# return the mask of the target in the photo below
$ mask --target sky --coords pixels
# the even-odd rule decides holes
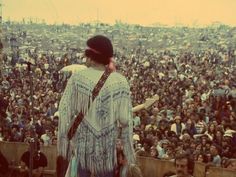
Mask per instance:
[[[52,24],[57,23],[77,24],[83,22],[94,22],[98,20],[101,22],[113,24],[118,20],[125,23],[138,24],[146,26],[156,24],[158,23],[172,26],[177,24],[181,24],[189,26],[194,25],[208,25],[214,22],[220,22],[232,26],[236,26],[236,0],[0,0],[3,1],[2,15],[4,20],[22,21],[23,18],[27,19],[31,18],[35,20],[37,18],[41,20],[43,19],[48,23]]]

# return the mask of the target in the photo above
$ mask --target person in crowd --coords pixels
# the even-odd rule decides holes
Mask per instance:
[[[141,125],[141,120],[137,113],[135,112],[134,111],[134,115],[133,118],[134,116],[133,121],[134,129],[137,129],[135,128]]]
[[[20,161],[20,175],[23,177],[28,177],[29,175],[29,171],[32,170],[33,177],[43,177],[43,172],[45,167],[47,167],[48,163],[47,156],[46,158],[45,154],[40,151],[40,144],[38,141],[34,143],[36,146],[29,145],[29,149],[25,152],[22,155]],[[31,152],[32,154],[32,162],[33,162],[30,166],[31,158]],[[32,164],[32,168],[31,166]],[[30,169],[31,168],[33,169]]]
[[[207,131],[204,133],[210,135],[211,136],[211,140],[213,140],[216,133],[217,128],[215,124],[211,123],[209,125],[208,123]]]
[[[52,130],[48,129],[46,129],[45,132],[45,134],[41,135],[40,139],[44,140],[43,141],[44,146],[48,146],[52,144],[52,139],[53,135]]]
[[[219,154],[220,154],[219,149],[219,147],[218,146],[213,144],[212,146],[211,144],[210,151],[210,152],[212,156],[212,164],[219,167],[221,166],[221,158]]]
[[[189,118],[189,120],[188,118],[185,124],[185,130],[192,138],[194,134],[195,136],[196,132],[197,134],[194,122]]]
[[[158,153],[156,146],[152,146],[150,149],[150,157],[157,159],[158,159],[159,154]]]
[[[196,160],[198,162],[203,163],[207,163],[207,158],[205,154],[203,153],[199,153],[198,155],[197,153]]]
[[[167,152],[167,148],[169,144],[169,142],[166,138],[165,140],[160,141],[158,146],[157,147],[158,152],[159,156],[157,156],[161,159],[169,158],[168,157]]]
[[[196,113],[195,116],[195,126],[197,134],[201,134],[205,133],[207,126],[205,122],[203,120],[202,116],[198,113]]]
[[[193,171],[193,164],[190,157],[188,156],[190,155],[185,154],[181,154],[176,156],[175,161],[176,175],[169,176],[172,177],[192,177],[192,175],[191,175]]]
[[[122,150],[118,150],[117,153],[117,157],[118,165],[116,170],[115,171],[115,175],[113,176],[118,177],[141,177],[143,176],[141,171],[137,164],[129,163],[128,162],[125,156],[123,151]]]
[[[181,122],[181,117],[180,116],[176,116],[174,119],[175,123],[174,122],[171,126],[171,131],[175,132],[177,136],[180,136],[185,128],[185,124]]]

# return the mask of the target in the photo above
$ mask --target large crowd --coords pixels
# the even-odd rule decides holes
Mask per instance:
[[[149,108],[134,113],[134,133],[133,137],[135,150],[138,155],[168,160],[173,160],[176,154],[185,152],[193,155],[194,160],[226,168],[236,169],[236,53],[236,28],[220,25],[216,25],[204,28],[173,27],[144,27],[137,25],[130,25],[119,23],[112,26],[104,24],[83,24],[76,26],[63,25],[29,24],[6,22],[3,25],[3,47],[1,65],[0,91],[1,105],[0,134],[0,141],[27,142],[33,137],[38,137],[44,146],[57,145],[57,128],[59,116],[57,110],[68,76],[60,69],[71,64],[83,64],[85,60],[83,53],[86,39],[96,34],[104,34],[110,38],[114,44],[115,52],[114,58],[117,65],[117,71],[125,75],[131,86],[132,101],[134,106],[143,103],[145,99],[149,98],[156,94],[161,98]]]

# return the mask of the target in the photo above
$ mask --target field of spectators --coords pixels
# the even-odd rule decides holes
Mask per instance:
[[[88,38],[96,34],[103,34],[109,37],[114,45],[115,54],[114,58],[117,64],[118,71],[127,77],[131,87],[132,101],[134,106],[144,102],[144,100],[157,94],[161,97],[151,108],[134,113],[134,146],[138,155],[151,157],[159,159],[174,160],[175,154],[185,152],[193,155],[194,160],[225,168],[236,169],[236,42],[236,27],[230,27],[223,25],[215,25],[204,28],[172,27],[144,27],[137,25],[130,25],[119,23],[112,26],[105,24],[81,24],[77,26],[62,25],[28,24],[9,22],[3,22],[3,51],[1,63],[0,96],[1,100],[0,141],[23,142],[28,142],[31,137],[38,137],[44,146],[56,145],[57,141],[58,107],[68,76],[60,70],[64,67],[73,64],[83,64],[85,60],[83,53]]]

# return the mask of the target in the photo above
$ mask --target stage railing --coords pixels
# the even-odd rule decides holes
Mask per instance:
[[[206,175],[206,177],[236,177],[236,171],[231,170],[227,169],[223,169],[218,167],[211,167],[207,170]]]
[[[160,160],[151,158],[143,157],[137,157],[138,164],[140,167],[143,174],[143,177],[163,177],[164,174],[168,172],[175,172],[174,162],[172,161]],[[20,162],[20,158],[22,155],[29,147],[26,143],[2,142],[0,142],[0,149],[1,151],[7,159],[10,164],[13,165],[17,166]],[[236,177],[236,171],[234,171],[226,169],[214,167],[209,167],[206,171],[206,165],[202,163],[195,163],[194,170],[194,177]],[[56,146],[48,146],[44,147],[41,147],[41,151],[47,156],[48,162],[48,166],[44,169],[50,171],[55,172],[56,166],[56,161],[57,153]]]

